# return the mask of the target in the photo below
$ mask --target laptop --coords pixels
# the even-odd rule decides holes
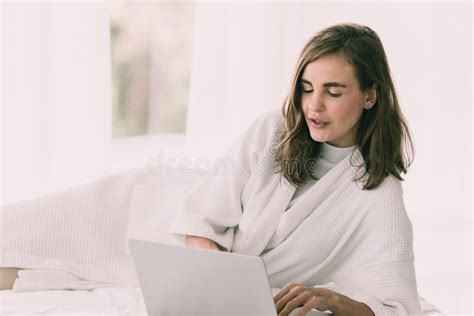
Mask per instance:
[[[273,294],[268,280],[263,260],[259,257],[173,245],[130,239],[129,246],[149,316],[179,315],[232,316],[278,316],[274,303]],[[329,314],[314,310],[307,314],[311,316],[327,315]],[[289,316],[296,315],[299,309],[295,309]]]

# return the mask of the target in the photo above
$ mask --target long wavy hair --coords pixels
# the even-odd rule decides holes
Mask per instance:
[[[406,121],[401,111],[384,49],[378,35],[369,27],[353,23],[334,25],[319,32],[306,43],[299,57],[290,90],[283,105],[282,110],[285,127],[280,137],[275,159],[276,170],[292,184],[298,186],[302,185],[311,178],[316,179],[309,168],[295,168],[295,166],[308,166],[308,162],[317,163],[321,153],[322,144],[313,140],[310,136],[309,130],[305,120],[301,104],[301,77],[306,66],[319,58],[332,54],[342,54],[352,66],[362,92],[366,92],[376,83],[377,100],[370,110],[364,109],[360,119],[356,136],[356,146],[362,155],[364,162],[358,168],[366,167],[362,175],[356,181],[363,177],[367,179],[362,189],[369,190],[376,188],[390,173],[402,181],[401,173],[406,173],[413,160],[414,148]]]

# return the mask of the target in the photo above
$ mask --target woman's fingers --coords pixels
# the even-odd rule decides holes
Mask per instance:
[[[276,303],[277,312],[279,312],[284,309],[285,306],[292,300],[296,297],[297,297],[300,292],[300,288],[301,289],[304,287],[300,286],[297,285],[290,288],[283,297],[280,298]]]
[[[285,311],[289,308],[291,308],[288,313],[295,308],[301,305],[297,304],[301,304],[311,296],[311,291],[307,288],[301,285],[293,283],[289,283],[274,297],[275,303],[276,308],[278,313],[279,312]]]
[[[323,311],[329,309],[329,302],[331,298],[335,293],[333,291],[323,288],[318,288],[308,287],[293,283],[289,283],[278,292],[274,297],[275,306],[277,310],[278,316],[286,316],[294,310],[295,308],[302,307],[297,316],[305,316],[310,310],[315,309]]]
[[[318,298],[314,296],[311,296],[305,303],[298,313],[297,316],[306,316],[306,314],[310,312],[313,309],[317,309],[319,304],[318,303]]]
[[[291,294],[296,293],[296,294],[297,295],[292,298],[284,305],[282,309],[278,311],[278,316],[286,316],[290,313],[295,309],[299,307],[304,306],[307,301],[311,299],[312,295],[313,294],[309,291],[304,291],[300,292],[294,291],[287,294]],[[286,296],[281,299],[281,300],[285,300]]]
[[[293,288],[299,285],[296,284],[294,283],[289,283],[283,287],[274,297],[274,302],[276,303]]]

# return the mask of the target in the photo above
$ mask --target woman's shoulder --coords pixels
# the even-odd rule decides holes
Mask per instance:
[[[250,125],[246,132],[247,140],[247,144],[254,143],[256,147],[256,150],[260,151],[264,148],[279,141],[279,136],[283,130],[284,126],[284,122],[282,113],[278,110],[272,109],[263,112],[256,117]]]
[[[385,177],[383,181],[374,189],[378,194],[379,195],[386,196],[390,194],[404,195],[403,194],[403,190],[402,181],[391,174],[389,174],[389,175]]]
[[[371,212],[374,216],[387,219],[395,216],[402,218],[406,217],[406,213],[403,196],[403,190],[402,181],[392,175],[389,175],[374,189],[367,191],[367,195],[370,205]]]
[[[274,131],[282,128],[284,124],[283,116],[280,109],[270,109],[272,110],[267,110],[258,115],[254,122],[254,125],[257,125],[260,129]]]
[[[362,191],[365,196],[370,199],[372,196],[377,197],[384,196],[395,193],[398,194],[403,195],[403,189],[401,180],[400,180],[392,174],[389,173],[375,188],[369,189],[363,189],[364,185],[366,184],[369,179],[369,175],[365,167],[365,163],[361,153],[359,149],[356,149],[351,157],[350,162],[354,169],[354,177],[358,180],[354,182],[356,183],[360,191]]]
[[[397,178],[391,174],[385,177],[379,185],[374,188],[370,189],[365,189],[363,188],[368,178],[367,173],[362,177],[358,179],[360,180],[354,182],[358,189],[358,193],[366,205],[379,206],[382,204],[390,203],[390,201],[399,201],[403,199],[403,189],[402,182]],[[357,175],[363,174],[363,171],[357,169]]]
[[[225,156],[233,156],[235,155],[243,157],[253,157],[252,159],[258,156],[278,141],[278,136],[283,127],[283,117],[279,110],[272,109],[262,112],[255,117],[244,133],[242,133],[239,137],[228,149]]]

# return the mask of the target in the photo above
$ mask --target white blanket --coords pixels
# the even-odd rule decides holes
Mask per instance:
[[[129,204],[131,199],[132,185],[143,172],[138,170],[106,177],[98,181],[53,194],[46,197],[5,206],[0,213],[0,267],[20,267],[25,269],[50,270],[50,272],[22,272],[16,286],[18,290],[25,290],[28,284],[33,284],[32,289],[40,289],[57,288],[59,281],[68,282],[67,286],[79,285],[71,288],[83,288],[87,284],[91,286],[94,282],[97,288],[105,283],[133,286],[138,284],[132,260],[127,251],[127,235],[129,211]],[[73,275],[80,279],[74,280]],[[44,287],[38,287],[41,282]],[[83,283],[84,279],[90,282]]]
[[[235,166],[232,172],[214,173],[204,178],[184,201],[170,231],[180,238],[185,235],[201,236],[214,240],[228,250],[239,253],[261,256],[265,261],[271,287],[281,287],[290,282],[314,286],[332,282],[337,286],[337,291],[369,306],[376,315],[421,315],[414,268],[412,227],[404,207],[401,182],[391,175],[375,190],[362,190],[362,184],[351,180],[364,172],[355,168],[364,161],[357,148],[352,156],[347,157],[320,179],[288,210],[288,205],[296,189],[274,172],[275,145],[284,127],[280,112],[267,114],[257,119],[247,131],[228,151],[229,162]]]
[[[82,279],[66,271],[50,270],[20,270],[18,273],[18,277],[13,286],[13,291],[17,292],[47,290],[64,290],[62,289],[71,290],[75,289],[86,290],[90,290],[103,287],[116,287],[120,286],[116,284],[104,283]]]
[[[0,315],[5,316],[25,316],[30,315],[67,316],[82,316],[86,315],[97,316],[148,316],[140,289],[136,287],[124,288],[101,288],[89,291],[81,290],[69,291],[65,290],[45,291],[25,292],[19,293],[11,291],[0,291]]]
[[[32,291],[52,289],[91,289],[99,287],[124,286],[134,286],[138,283],[127,243],[128,238],[168,243],[178,243],[168,232],[168,227],[182,198],[201,176],[199,170],[177,170],[171,165],[154,165],[149,168],[142,168],[104,177],[96,181],[33,200],[21,202],[5,206],[0,211],[0,267],[19,267],[27,270],[21,270],[14,286],[15,291]]]

